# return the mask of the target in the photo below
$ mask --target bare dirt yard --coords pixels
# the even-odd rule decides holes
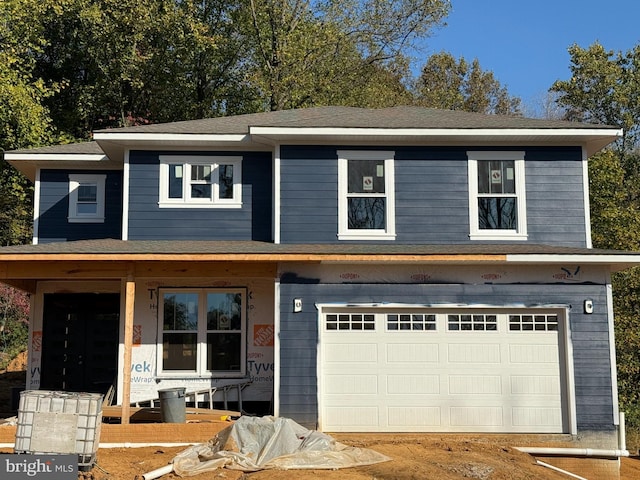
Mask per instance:
[[[465,479],[498,480],[562,480],[570,477],[538,465],[531,456],[511,448],[506,437],[489,438],[475,437],[471,439],[456,435],[382,435],[344,434],[333,436],[339,441],[348,445],[370,448],[391,458],[391,461],[368,466],[334,470],[295,470],[281,471],[267,470],[259,472],[247,473],[225,469],[200,474],[195,477],[200,479],[253,480],[281,479],[286,480],[383,480],[424,480],[428,479],[441,480]],[[168,464],[173,457],[186,447],[161,448],[157,447],[100,449],[97,454],[96,466],[83,476],[89,480],[133,479]],[[623,459],[621,480],[640,479],[640,458]],[[172,473],[159,477],[166,480],[181,478]],[[588,477],[592,480],[607,480],[597,477]]]
[[[297,470],[279,471],[269,470],[247,473],[225,469],[200,474],[192,478],[207,480],[269,480],[273,479],[294,480],[442,480],[465,479],[496,480],[562,480],[570,477],[536,464],[534,458],[513,448],[517,446],[524,446],[529,438],[522,436],[428,434],[333,434],[336,440],[350,446],[369,448],[390,457],[390,461],[367,466],[335,470]],[[78,479],[89,480],[129,480],[140,479],[142,475],[169,464],[173,457],[187,448],[183,446],[173,447],[103,448],[98,450],[95,464],[91,470],[80,474]],[[0,372],[0,415],[16,415],[9,410],[11,387],[24,382],[26,363],[17,359],[6,372]],[[640,459],[638,455],[638,441],[628,445],[633,457],[622,459],[620,480],[640,479]],[[173,480],[180,478],[174,473],[162,475],[161,480]],[[0,453],[12,453],[12,449],[4,448]],[[588,480],[607,480],[596,476]],[[531,436],[530,446],[534,443],[535,436]]]

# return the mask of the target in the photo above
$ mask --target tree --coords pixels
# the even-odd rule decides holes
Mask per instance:
[[[454,110],[461,110],[489,114],[520,115],[520,99],[509,95],[507,88],[501,85],[490,71],[483,71],[477,58],[469,64],[462,56],[458,61],[449,52],[440,52],[429,57],[417,81],[416,90],[418,103],[426,107]]]
[[[572,75],[570,80],[557,80],[549,90],[557,95],[557,102],[566,112],[564,119],[619,126],[624,129],[623,138],[611,149],[603,151],[592,158],[589,165],[592,238],[595,247],[638,251],[640,247],[640,180],[638,143],[640,130],[640,45],[625,53],[607,50],[597,42],[585,49],[573,44],[569,49]],[[614,302],[619,397],[622,410],[626,411],[630,426],[640,427],[640,393],[637,387],[640,382],[640,304],[640,268],[636,267],[612,275]]]
[[[33,63],[30,53],[41,49],[39,30],[31,25],[31,19],[34,12],[24,0],[7,0],[0,3],[0,18],[4,19],[0,24],[0,151],[49,144],[52,140],[51,124],[47,109],[43,105],[44,99],[53,94],[54,88],[33,75]],[[31,237],[32,211],[32,186],[25,178],[3,159],[0,162],[0,244],[5,245],[27,243]]]
[[[7,286],[0,284],[0,370],[4,370],[12,359],[21,352],[25,351],[28,338],[29,302],[28,294]]]
[[[558,94],[557,103],[566,109],[566,119],[570,120],[620,126],[623,130],[623,136],[617,147],[618,154],[623,158],[637,147],[640,136],[640,44],[625,53],[607,50],[597,42],[585,49],[574,44],[568,50],[571,57],[571,78],[567,80],[557,80],[549,90]]]
[[[267,109],[276,110],[314,105],[350,103],[355,106],[369,106],[370,97],[352,93],[367,91],[371,82],[378,82],[378,88],[384,90],[384,94],[376,98],[404,96],[399,90],[398,75],[406,64],[402,51],[418,39],[426,36],[432,28],[440,23],[449,10],[449,2],[445,0],[403,0],[392,2],[377,0],[327,0],[319,2],[310,2],[306,0],[244,0],[248,16],[243,33],[248,48],[247,63],[252,82],[258,87]]]

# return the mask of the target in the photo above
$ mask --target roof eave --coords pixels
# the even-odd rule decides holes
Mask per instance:
[[[151,253],[114,252],[68,253],[8,253],[0,254],[0,262],[111,262],[116,261],[125,262],[295,262],[334,263],[407,263],[444,264],[486,264],[535,265],[584,264],[610,266],[618,270],[640,265],[640,254],[631,253],[609,254],[555,254],[537,253],[515,254],[483,253],[443,254],[411,253],[407,254],[391,253],[313,253],[305,252],[295,253],[277,252],[237,253],[233,252],[201,253],[175,253],[171,252]]]
[[[35,181],[36,173],[38,169],[49,168],[68,168],[99,169],[112,170],[121,169],[121,163],[112,162],[106,154],[75,154],[69,153],[65,154],[41,153],[16,153],[6,152],[3,157],[7,162],[23,173],[31,182]]]
[[[448,128],[406,128],[402,129],[370,128],[310,127],[295,128],[289,127],[250,127],[250,134],[257,141],[271,144],[289,142],[298,143],[302,140],[307,141],[316,141],[324,143],[329,139],[332,141],[381,143],[398,142],[414,144],[479,144],[486,143],[491,144],[500,143],[530,145],[544,144],[549,145],[581,145],[585,146],[588,157],[622,137],[623,129],[601,128],[565,128],[561,129],[539,128],[462,128],[458,129]]]

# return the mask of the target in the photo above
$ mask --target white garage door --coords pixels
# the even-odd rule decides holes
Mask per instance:
[[[566,431],[564,415],[558,335],[562,319],[559,311],[516,311],[460,310],[440,311],[418,310],[342,310],[322,312],[319,375],[321,429],[325,431],[433,432],[502,432],[561,433]]]

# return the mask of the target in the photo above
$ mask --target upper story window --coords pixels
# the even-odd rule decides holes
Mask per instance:
[[[242,157],[236,156],[176,156],[166,155],[160,157],[160,176],[159,203],[160,207],[188,207],[209,207],[240,208],[242,204],[242,178],[241,171]]]
[[[104,223],[105,219],[105,189],[106,175],[96,174],[71,174],[69,177],[69,206],[68,221],[72,223]]]
[[[161,338],[159,343],[158,372],[169,374],[177,371],[203,375],[227,376],[244,375],[246,371],[246,294],[245,289],[172,289],[160,291],[159,319]]]
[[[524,152],[516,151],[476,151],[467,152],[469,160],[468,165],[469,188],[470,236],[471,240],[526,240],[527,236],[524,159]]]
[[[338,170],[339,176],[338,197],[338,239],[349,240],[393,240],[395,236],[394,155],[394,151],[338,151]]]

